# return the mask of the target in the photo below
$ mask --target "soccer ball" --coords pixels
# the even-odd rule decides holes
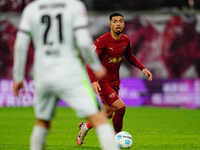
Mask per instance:
[[[125,131],[120,131],[122,132],[117,133],[115,136],[116,141],[120,148],[130,148],[133,142],[133,138],[132,138],[131,134]]]

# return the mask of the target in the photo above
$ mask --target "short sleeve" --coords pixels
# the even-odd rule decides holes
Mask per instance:
[[[79,2],[77,6],[76,4],[76,9],[74,11],[74,15],[73,28],[76,29],[88,26],[88,16],[87,11],[85,5],[81,2]]]
[[[31,12],[33,11],[30,10],[31,8],[27,6],[24,10],[21,17],[20,25],[19,26],[19,30],[21,30],[27,32],[31,32],[31,21],[32,15],[31,17],[32,13]]]

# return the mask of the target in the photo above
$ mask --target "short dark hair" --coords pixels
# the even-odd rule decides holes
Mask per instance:
[[[109,18],[110,18],[110,22],[112,19],[112,18],[116,16],[120,16],[125,17],[121,14],[116,12],[114,13],[112,13]]]

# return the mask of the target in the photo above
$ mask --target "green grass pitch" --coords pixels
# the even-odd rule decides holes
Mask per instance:
[[[142,107],[140,108],[128,108],[125,116],[124,125],[124,131],[127,131],[131,133],[134,139],[134,143],[130,150],[200,150],[200,110],[189,110],[181,108],[162,108]],[[35,120],[32,108],[0,108],[0,150],[29,150],[29,141],[32,128]],[[100,150],[100,147],[97,138],[93,129],[89,132],[87,137],[85,139],[85,143],[81,147],[76,145],[76,138],[78,131],[78,124],[81,119],[77,118],[75,112],[68,108],[58,107],[57,112],[55,119],[53,120],[51,132],[49,134],[47,140],[47,145],[46,150]]]

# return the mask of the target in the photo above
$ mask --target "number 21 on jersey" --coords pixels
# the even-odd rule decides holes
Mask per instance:
[[[43,34],[43,44],[46,45],[53,45],[53,42],[52,41],[48,41],[49,31],[51,30],[52,26],[52,21],[56,21],[57,23],[56,27],[58,28],[58,31],[56,36],[58,36],[59,43],[62,44],[63,40],[63,32],[62,28],[63,28],[62,22],[63,18],[61,13],[60,13],[55,16],[54,17],[48,14],[45,14],[41,16],[41,23],[45,25],[45,30]]]

